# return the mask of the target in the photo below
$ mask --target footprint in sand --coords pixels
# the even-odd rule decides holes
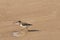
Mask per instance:
[[[14,31],[10,34],[12,34],[12,37],[22,37],[27,33],[24,32]]]

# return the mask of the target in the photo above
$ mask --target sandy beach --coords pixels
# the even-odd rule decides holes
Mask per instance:
[[[0,40],[60,40],[60,10],[59,12],[60,8],[60,0],[0,0]],[[24,31],[26,30],[22,31],[23,34],[20,34],[23,35],[24,34],[24,36],[20,37],[22,36],[16,37],[12,36],[12,32],[16,31],[20,32],[22,32],[20,30],[21,28],[19,26],[15,25],[14,21],[15,22],[20,20],[24,22],[30,23],[33,25],[28,29],[31,31],[26,32]]]

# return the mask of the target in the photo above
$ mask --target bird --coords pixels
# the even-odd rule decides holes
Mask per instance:
[[[31,24],[20,21],[18,21],[15,23],[24,29],[27,29],[27,31],[29,27],[33,25]]]

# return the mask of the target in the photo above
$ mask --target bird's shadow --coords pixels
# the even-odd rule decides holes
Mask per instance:
[[[36,32],[41,30],[28,30],[28,32]]]

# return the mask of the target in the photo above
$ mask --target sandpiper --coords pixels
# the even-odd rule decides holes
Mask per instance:
[[[29,27],[33,25],[31,24],[20,21],[18,21],[15,23],[24,29],[27,29],[27,31]]]

